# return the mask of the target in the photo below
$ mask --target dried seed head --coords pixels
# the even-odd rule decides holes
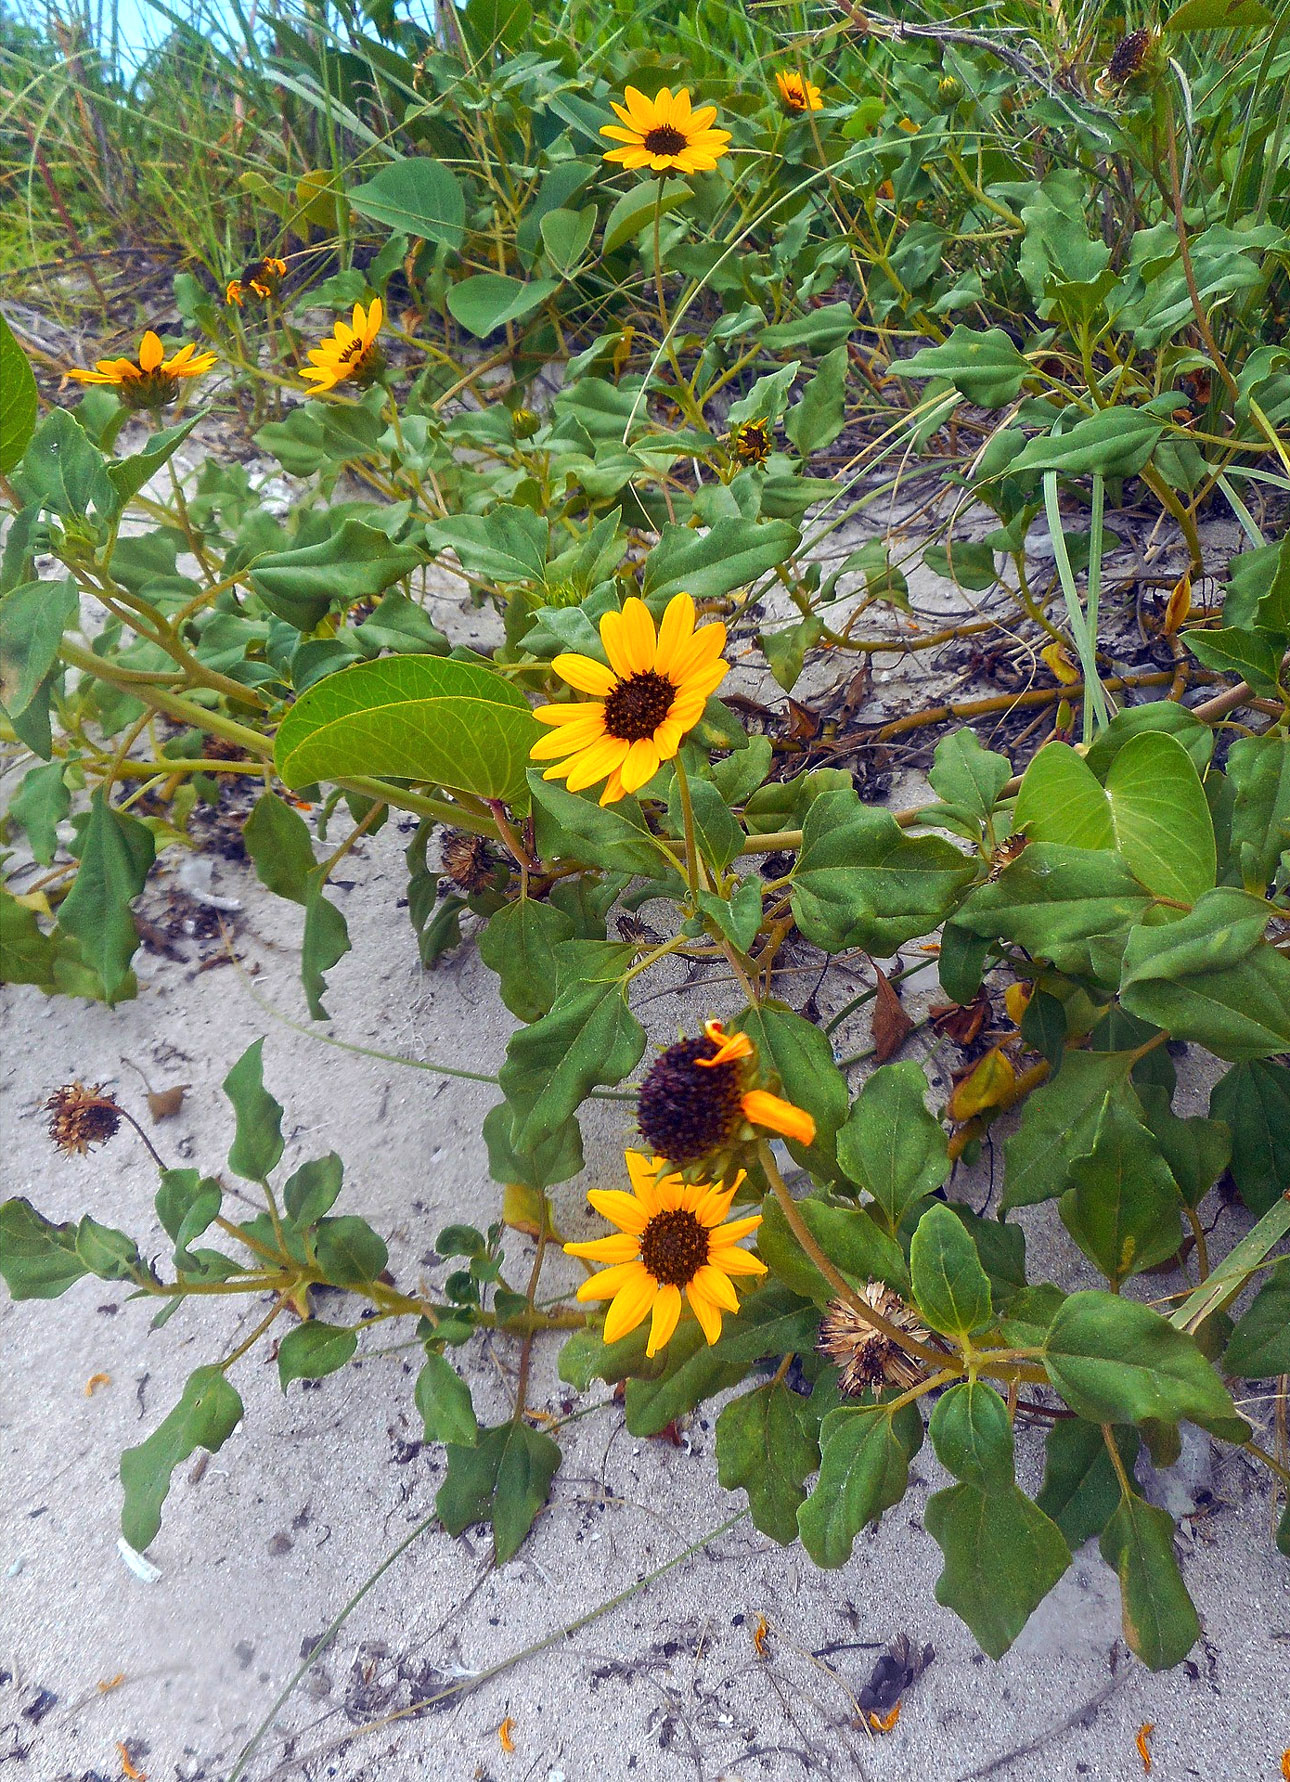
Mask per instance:
[[[1112,54],[1105,72],[1104,80],[1109,87],[1123,84],[1141,72],[1154,40],[1154,35],[1149,29],[1141,28],[1122,38],[1117,44]]]
[[[638,1124],[644,1137],[656,1153],[682,1168],[716,1152],[733,1139],[742,1121],[743,1063],[736,1059],[709,1067],[697,1061],[714,1058],[719,1048],[711,1038],[704,1036],[677,1042],[663,1052],[646,1075],[638,1097]]]
[[[500,862],[485,837],[461,831],[450,830],[445,832],[441,845],[441,865],[445,876],[462,891],[471,894],[480,893],[494,884]]]
[[[48,1129],[52,1142],[66,1156],[84,1156],[93,1146],[106,1144],[118,1132],[123,1112],[111,1094],[105,1094],[99,1084],[89,1088],[77,1081],[57,1090],[44,1105],[50,1116]]]
[[[923,1378],[926,1370],[882,1332],[867,1322],[857,1310],[841,1299],[834,1299],[821,1323],[817,1348],[834,1362],[840,1370],[839,1386],[844,1394],[852,1396],[889,1386],[904,1390]],[[904,1330],[916,1341],[928,1342],[931,1334],[918,1322],[918,1314],[882,1282],[871,1280],[862,1291],[861,1298],[886,1320]]]

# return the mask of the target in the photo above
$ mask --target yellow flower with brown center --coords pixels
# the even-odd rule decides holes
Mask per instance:
[[[657,175],[673,171],[686,175],[714,169],[720,157],[727,153],[731,133],[713,128],[717,115],[717,107],[709,105],[693,109],[689,89],[681,87],[674,96],[668,87],[661,88],[652,100],[635,87],[625,87],[625,104],[610,103],[621,124],[601,126],[600,135],[624,145],[605,152],[603,158],[633,170],[648,169]]]
[[[729,448],[739,463],[746,467],[764,464],[770,455],[773,447],[773,427],[767,420],[749,420],[738,424],[731,429],[728,439]]]
[[[775,77],[782,102],[787,110],[794,113],[814,112],[824,108],[820,89],[797,71],[777,71]]]
[[[647,1352],[651,1358],[672,1338],[681,1315],[683,1291],[709,1345],[719,1340],[724,1312],[735,1313],[740,1309],[732,1277],[765,1275],[767,1266],[739,1244],[762,1223],[758,1214],[725,1223],[743,1174],[730,1185],[683,1182],[677,1174],[666,1174],[664,1159],[629,1151],[625,1157],[633,1190],[593,1190],[587,1196],[593,1208],[619,1229],[617,1234],[588,1242],[565,1244],[565,1253],[610,1265],[588,1279],[577,1292],[579,1301],[610,1300],[603,1331],[604,1342],[616,1342],[652,1316]]]
[[[756,1048],[747,1033],[726,1034],[721,1020],[707,1020],[702,1037],[677,1041],[660,1055],[645,1077],[638,1096],[638,1125],[647,1142],[671,1164],[683,1168],[729,1148],[746,1135],[744,1127],[762,1127],[810,1146],[816,1135],[815,1121],[807,1111],[760,1086]]]
[[[72,369],[69,375],[80,383],[114,387],[124,406],[137,410],[163,408],[176,400],[182,380],[202,376],[217,363],[216,354],[210,351],[198,352],[194,344],[188,343],[168,357],[160,338],[153,330],[143,334],[136,360],[121,358],[97,360],[93,369]]]
[[[629,598],[620,612],[607,612],[600,621],[600,637],[609,665],[580,654],[557,655],[552,666],[571,686],[594,697],[589,701],[538,707],[533,715],[554,730],[531,748],[532,759],[555,763],[544,771],[544,779],[565,778],[569,791],[578,791],[605,779],[602,807],[636,791],[654,776],[662,762],[674,758],[685,734],[698,722],[708,698],[729,670],[721,655],[726,641],[726,627],[719,622],[696,629],[695,603],[687,593],[677,593],[668,604],[657,632],[647,605],[637,597]]]
[[[384,358],[376,341],[383,323],[383,304],[378,296],[366,307],[356,303],[352,313],[352,327],[343,320],[337,319],[333,334],[307,355],[311,364],[301,370],[301,377],[314,385],[314,394],[327,392],[346,380],[369,385],[384,367]]]
[[[266,256],[252,262],[245,267],[238,278],[231,280],[226,287],[226,304],[243,308],[247,291],[266,302],[276,297],[287,269],[285,261],[279,258]]]

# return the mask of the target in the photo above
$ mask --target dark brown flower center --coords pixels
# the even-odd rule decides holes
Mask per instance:
[[[618,682],[605,700],[604,721],[607,733],[620,740],[635,742],[652,736],[667,716],[677,691],[671,680],[653,671],[644,671]]]
[[[364,350],[364,344],[361,337],[355,336],[344,347],[338,356],[339,362],[346,365],[361,356]]]
[[[643,146],[650,153],[656,155],[677,155],[687,147],[687,139],[681,131],[668,123],[652,127],[643,137]]]
[[[718,1048],[707,1036],[677,1042],[662,1053],[642,1082],[638,1102],[638,1123],[641,1133],[657,1154],[682,1167],[710,1155],[732,1139],[742,1120],[743,1061],[735,1059],[713,1066],[698,1065],[697,1060],[713,1058]]]
[[[709,1233],[693,1212],[676,1209],[659,1212],[649,1222],[641,1236],[641,1260],[648,1273],[660,1283],[680,1287],[688,1285],[709,1258]]]

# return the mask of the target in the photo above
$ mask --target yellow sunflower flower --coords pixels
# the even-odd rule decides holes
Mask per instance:
[[[142,338],[136,360],[122,358],[98,360],[93,369],[72,369],[69,375],[81,383],[114,387],[124,405],[133,409],[161,409],[176,400],[182,380],[203,375],[217,363],[216,353],[208,351],[200,352],[189,342],[168,358],[158,334],[148,329]]]
[[[565,1244],[566,1253],[611,1265],[584,1282],[576,1297],[582,1301],[610,1299],[603,1334],[607,1344],[621,1339],[652,1315],[647,1354],[652,1357],[667,1344],[677,1328],[684,1294],[710,1345],[719,1340],[724,1312],[736,1313],[740,1307],[731,1277],[765,1275],[766,1265],[741,1247],[739,1242],[761,1224],[760,1214],[725,1223],[743,1174],[728,1188],[722,1184],[686,1183],[676,1174],[664,1174],[665,1160],[630,1151],[625,1155],[633,1192],[594,1190],[587,1196],[593,1208],[619,1229],[617,1234],[589,1242]]]
[[[307,355],[312,364],[301,369],[301,377],[314,385],[314,394],[323,393],[348,380],[364,385],[370,384],[385,364],[377,340],[383,321],[383,306],[379,296],[365,309],[360,303],[354,306],[352,327],[342,320],[337,320],[333,334]]]
[[[721,655],[726,639],[725,626],[718,622],[695,630],[695,605],[688,593],[678,593],[669,602],[656,636],[654,620],[643,600],[629,597],[621,612],[607,612],[600,621],[600,637],[610,666],[573,652],[556,656],[552,667],[574,688],[594,696],[591,701],[537,707],[534,716],[554,730],[532,747],[531,758],[555,763],[543,772],[546,779],[565,778],[570,792],[607,780],[600,802],[604,807],[645,785],[663,762],[676,756],[683,736],[698,722],[707,700],[729,670]]]
[[[647,1142],[671,1164],[682,1168],[723,1151],[740,1139],[744,1123],[779,1133],[807,1146],[815,1141],[816,1123],[807,1111],[759,1086],[756,1049],[747,1033],[726,1034],[721,1020],[708,1020],[701,1038],[679,1041],[663,1051],[643,1080],[638,1097],[638,1125]]]
[[[795,71],[777,71],[775,77],[782,102],[788,111],[799,113],[819,111],[824,108],[820,88]]]
[[[226,284],[225,301],[230,306],[244,307],[246,290],[265,302],[277,296],[281,281],[287,270],[286,262],[280,258],[266,256],[248,264],[239,276]]]
[[[674,96],[668,87],[661,88],[652,100],[630,85],[625,90],[625,105],[610,102],[621,124],[603,126],[599,134],[624,146],[605,151],[603,158],[633,170],[647,168],[655,175],[675,171],[684,175],[713,170],[718,159],[729,151],[730,132],[712,128],[717,116],[717,107],[709,105],[693,110],[689,88],[680,88]]]

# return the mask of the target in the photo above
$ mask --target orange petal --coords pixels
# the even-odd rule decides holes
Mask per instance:
[[[744,1094],[741,1100],[742,1109],[747,1119],[754,1124],[765,1127],[806,1145],[813,1144],[816,1134],[816,1123],[808,1112],[781,1098],[761,1090],[753,1090]]]
[[[140,345],[138,363],[140,369],[145,372],[154,371],[160,367],[165,356],[164,349],[158,335],[153,330],[148,330],[144,334]]]

